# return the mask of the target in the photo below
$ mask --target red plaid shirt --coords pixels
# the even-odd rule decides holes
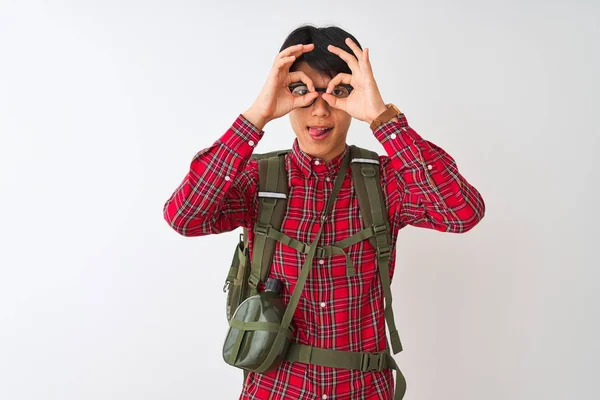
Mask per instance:
[[[424,139],[408,125],[404,114],[398,120],[383,124],[373,133],[387,151],[387,156],[380,156],[381,179],[392,232],[392,251],[389,268],[393,278],[395,262],[395,244],[398,231],[408,225],[456,233],[467,232],[484,217],[485,206],[481,195],[458,171],[455,161],[443,149]],[[346,276],[346,261],[343,254],[315,260],[293,318],[295,342],[322,348],[349,351],[375,352],[385,350],[387,341],[384,314],[383,291],[378,273],[374,248],[365,240],[346,249],[356,268],[356,276]],[[199,236],[229,231],[241,226],[250,228],[250,251],[253,237],[251,229],[257,216],[258,204],[257,196],[258,180],[257,162],[249,159],[263,133],[241,114],[222,137],[211,146],[197,153],[184,180],[164,205],[164,217],[173,229],[184,236]],[[275,371],[262,374],[250,372],[243,386],[240,400],[260,399],[279,400],[287,399],[316,400],[392,399],[394,391],[393,371],[389,369],[371,372],[284,362]],[[328,163],[304,153],[295,139],[291,152],[286,157],[289,191],[287,211],[282,226],[282,232],[305,243],[311,243],[320,227],[319,216],[333,188],[334,181],[347,149]],[[319,245],[326,246],[346,238],[363,229],[357,198],[349,170],[322,234]],[[288,303],[306,256],[277,242],[270,275],[284,282],[282,299]]]

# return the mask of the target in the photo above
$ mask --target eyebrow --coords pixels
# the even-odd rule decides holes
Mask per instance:
[[[307,86],[307,84],[303,82],[293,82],[288,85],[288,87],[305,86]],[[352,87],[350,84],[339,83],[336,87],[340,86],[349,88]]]

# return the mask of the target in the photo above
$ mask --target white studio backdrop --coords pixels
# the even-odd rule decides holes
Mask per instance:
[[[213,143],[257,97],[284,37],[301,24],[337,25],[352,33],[370,51],[374,73],[385,101],[399,105],[416,131],[454,156],[463,175],[482,193],[488,209],[484,220],[463,236],[409,227],[399,233],[397,266],[393,287],[395,315],[405,350],[395,357],[408,381],[406,400],[465,400],[598,399],[600,264],[595,255],[598,239],[598,122],[598,3],[587,1],[384,1],[220,2],[182,1],[0,1],[0,209],[2,213],[0,264],[0,400],[79,400],[238,399],[243,373],[222,361],[221,350],[227,327],[222,289],[238,231],[210,237],[183,238],[168,227],[161,207],[183,178],[195,153]],[[294,138],[287,116],[268,124],[257,153],[290,147]],[[364,122],[353,120],[348,141],[384,153]]]

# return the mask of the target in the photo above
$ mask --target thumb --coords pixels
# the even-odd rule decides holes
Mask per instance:
[[[311,92],[299,98],[297,98],[297,103],[299,103],[294,106],[298,107],[303,107],[308,105],[320,94],[317,92]]]
[[[333,95],[328,93],[324,93],[322,96],[323,98],[331,107],[345,111],[346,99],[340,99]]]

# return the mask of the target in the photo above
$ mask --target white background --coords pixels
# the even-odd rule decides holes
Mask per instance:
[[[599,7],[591,1],[376,1],[221,2],[183,1],[1,1],[0,6],[0,213],[0,398],[4,400],[238,399],[243,372],[225,364],[220,353],[227,328],[222,288],[238,231],[210,237],[184,238],[168,228],[161,207],[183,178],[195,153],[213,143],[256,98],[285,36],[304,23],[339,26],[355,35],[363,47],[369,47],[375,76],[385,101],[399,105],[416,131],[454,156],[463,175],[482,193],[488,210],[483,221],[466,235],[456,235],[407,226],[398,236],[398,262],[393,285],[395,316],[405,350],[395,357],[408,380],[407,400],[598,399],[600,272],[595,251],[598,245],[598,135]],[[294,138],[287,116],[267,125],[257,153],[290,147]],[[365,123],[354,119],[347,141],[384,152]]]

